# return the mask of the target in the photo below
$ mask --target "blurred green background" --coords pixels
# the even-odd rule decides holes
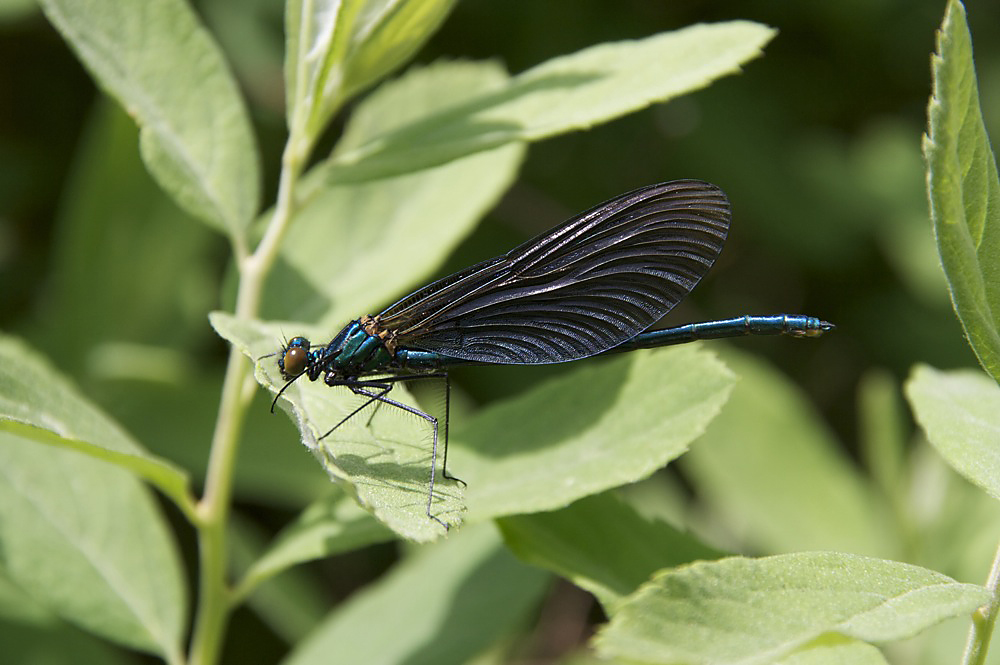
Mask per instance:
[[[872,369],[886,369],[901,381],[917,361],[943,368],[976,365],[951,310],[935,251],[927,207],[920,145],[930,87],[930,56],[945,4],[942,0],[846,0],[839,2],[694,2],[558,0],[535,2],[463,1],[417,58],[424,63],[440,58],[498,58],[513,72],[596,43],[640,37],[700,22],[750,18],[780,30],[761,58],[705,90],[594,129],[532,145],[519,181],[440,271],[441,275],[503,251],[587,207],[643,184],[683,177],[703,178],[722,186],[734,205],[733,229],[720,262],[693,295],[665,319],[664,325],[750,313],[804,312],[835,322],[839,329],[821,340],[755,339],[735,343],[769,359],[803,388],[852,454],[857,435],[856,394],[859,379]],[[99,94],[66,46],[29,1],[0,2],[0,328],[26,337],[152,450],[200,473],[204,467],[227,349],[207,325],[206,312],[227,306],[221,297],[230,269],[226,242],[177,210],[152,184],[139,161],[132,124]],[[264,155],[266,204],[273,199],[283,138],[282,7],[270,0],[208,0],[195,5],[227,54],[247,95]],[[254,408],[238,488],[247,514],[266,529],[281,524],[328,483],[283,416],[269,417],[263,394]],[[987,128],[1000,136],[1000,4],[986,0],[967,1]],[[563,367],[463,369],[454,375],[471,405],[517,393]],[[314,564],[326,572],[337,567],[327,595],[339,597],[389,564],[391,549]]]

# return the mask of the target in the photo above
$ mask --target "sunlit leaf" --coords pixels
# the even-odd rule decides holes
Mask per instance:
[[[14,338],[0,337],[0,430],[45,444],[74,450],[120,466],[146,479],[175,501],[179,507],[190,515],[192,508],[186,472],[172,464],[145,451],[114,422],[98,408],[86,400],[70,383],[60,376],[36,353]]]
[[[426,422],[396,409],[383,408],[372,414],[373,406],[347,421],[328,437],[322,436],[365,401],[348,390],[327,387],[320,381],[313,383],[303,378],[286,390],[277,405],[290,414],[299,429],[301,440],[334,481],[338,482],[378,519],[402,537],[418,541],[429,541],[443,536],[446,529],[427,515],[431,455],[430,428]],[[275,394],[283,386],[273,354],[279,349],[282,325],[240,321],[228,314],[215,311],[210,318],[216,331],[256,362],[256,379]],[[453,527],[460,525],[464,511],[462,486],[452,481],[442,480],[439,467],[431,509],[433,516]],[[413,400],[401,386],[393,390],[393,398],[412,404]],[[299,334],[315,333],[300,327]]]
[[[643,479],[685,452],[724,406],[736,379],[716,357],[695,344],[675,348],[629,353],[624,358],[584,360],[564,376],[542,384],[524,394],[484,409],[468,422],[453,423],[452,449],[448,469],[469,483],[466,492],[470,521],[509,515],[555,510],[587,496]]]
[[[938,48],[933,60],[934,87],[928,110],[928,132],[924,141],[924,151],[927,162],[927,181],[932,217],[939,251],[951,293],[953,304],[971,345],[982,365],[996,380],[1000,381],[1000,185],[995,159],[984,124],[980,104],[970,36],[961,2],[951,0],[938,35]]]
[[[289,126],[294,140],[300,140],[303,152],[313,144],[331,116],[348,98],[390,72],[409,58],[437,28],[450,10],[454,0],[319,0],[312,2],[293,0],[286,5],[286,94]]]
[[[989,600],[989,591],[976,585],[961,584],[937,572],[902,563],[829,552],[807,552],[757,559],[735,558],[686,566],[662,573],[622,603],[609,624],[597,635],[596,645],[601,655],[653,663],[769,663],[831,633],[868,642],[884,642],[907,638],[947,618],[966,615]]]
[[[240,93],[218,47],[187,4],[181,0],[147,0],[143,2],[118,2],[114,0],[41,0],[42,8],[101,86],[133,116],[141,129],[140,143],[145,163],[162,187],[189,212],[238,239],[255,214],[259,199],[260,174],[255,141]]]
[[[1000,498],[1000,390],[995,381],[981,373],[973,371],[942,372],[923,365],[916,367],[906,386],[906,393],[918,421],[923,428],[929,441],[951,467],[995,498]]]
[[[603,44],[547,61],[512,78],[506,86],[471,98],[358,145],[337,147],[330,163],[328,177],[337,183],[379,178],[414,171],[511,142],[538,140],[605,122],[650,105],[702,88],[721,76],[737,72],[742,64],[758,56],[775,31],[765,26],[747,21],[733,21],[725,23],[697,25],[639,40]]]

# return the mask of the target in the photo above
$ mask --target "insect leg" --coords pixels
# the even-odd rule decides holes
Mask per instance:
[[[449,445],[450,419],[450,376],[445,372],[436,372],[438,373],[407,375],[402,375],[394,377],[389,377],[395,382],[404,382],[423,379],[443,379],[445,383],[445,408],[444,431],[444,444],[442,458],[442,476],[446,479],[455,481],[465,487],[468,485],[465,481],[448,473],[447,468],[447,464]]]
[[[349,387],[355,394],[359,394],[370,398],[344,417],[319,438],[320,441],[325,438],[355,415],[364,409],[374,401],[384,401],[384,397],[391,389],[393,384],[391,383],[365,381],[365,382],[343,380],[327,384],[332,386],[341,385]],[[372,393],[368,392],[363,388],[373,388],[379,392]]]
[[[467,483],[460,478],[450,475],[447,470],[447,464],[449,437],[450,421],[450,378],[446,373],[444,377],[445,383],[445,418],[444,441],[442,472],[442,476],[447,479],[455,481],[466,487]]]
[[[366,405],[376,400],[396,407],[424,419],[431,425],[433,434],[429,484],[427,502],[425,511],[428,516],[447,530],[450,526],[432,513],[434,490],[436,478],[436,465],[439,435],[439,419],[421,410],[385,396],[395,381],[379,385],[374,382],[363,384],[356,384],[350,388],[356,393],[370,398]],[[378,392],[368,392],[367,387],[375,388]],[[421,379],[427,375],[420,375]],[[392,377],[398,381],[397,377]]]

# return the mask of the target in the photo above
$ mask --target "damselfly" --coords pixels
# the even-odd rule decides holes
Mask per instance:
[[[305,337],[294,337],[277,353],[279,370],[286,381],[274,402],[297,378],[322,379],[327,386],[344,386],[366,399],[321,438],[325,437],[370,404],[384,403],[425,419],[433,431],[426,515],[448,528],[432,511],[439,438],[439,419],[428,413],[388,396],[396,383],[434,378],[447,380],[447,369],[456,365],[558,363],[604,354],[684,343],[699,339],[778,334],[815,338],[835,326],[814,317],[798,315],[743,316],[643,332],[684,298],[712,266],[721,251],[729,229],[731,214],[728,198],[717,186],[697,180],[681,180],[644,187],[602,203],[502,255],[475,265],[415,291],[374,316],[367,315],[346,325],[329,343],[315,346]],[[443,474],[447,476],[447,429],[449,401],[446,387]]]

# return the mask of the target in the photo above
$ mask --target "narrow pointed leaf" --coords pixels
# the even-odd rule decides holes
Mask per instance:
[[[319,0],[315,2],[292,0],[286,7],[287,56],[285,65],[289,124],[294,137],[301,135],[307,145],[311,145],[322,131],[330,118],[349,97],[386,75],[409,58],[438,27],[453,5],[453,0]]]
[[[1000,185],[995,158],[984,124],[979,98],[970,34],[961,2],[951,0],[938,35],[937,53],[933,58],[934,89],[928,109],[929,123],[924,143],[931,213],[941,260],[948,282],[953,304],[969,342],[983,367],[1000,382]]]
[[[514,77],[506,87],[469,99],[356,146],[339,146],[332,158],[328,177],[335,182],[359,181],[414,171],[514,141],[532,141],[592,126],[703,87],[719,77],[739,71],[741,65],[757,56],[775,32],[766,26],[744,21],[695,26],[638,40],[604,44],[547,61]]]
[[[352,37],[351,51],[347,60],[345,88],[349,96],[387,75],[415,54],[418,49],[437,29],[450,12],[456,0],[364,0],[355,33]]]
[[[342,100],[343,74],[343,62],[352,25],[360,6],[359,2],[339,0],[291,0],[286,4],[285,21],[286,47],[285,72],[287,119],[292,136],[300,136],[308,144],[315,140],[325,121]]]
[[[206,222],[238,239],[254,216],[258,204],[260,175],[256,148],[247,113],[236,84],[217,45],[184,0],[150,0],[142,2],[119,2],[115,0],[43,0],[41,4],[49,20],[56,26],[98,83],[133,116],[141,129],[140,143],[145,163],[160,185],[185,209]]]

